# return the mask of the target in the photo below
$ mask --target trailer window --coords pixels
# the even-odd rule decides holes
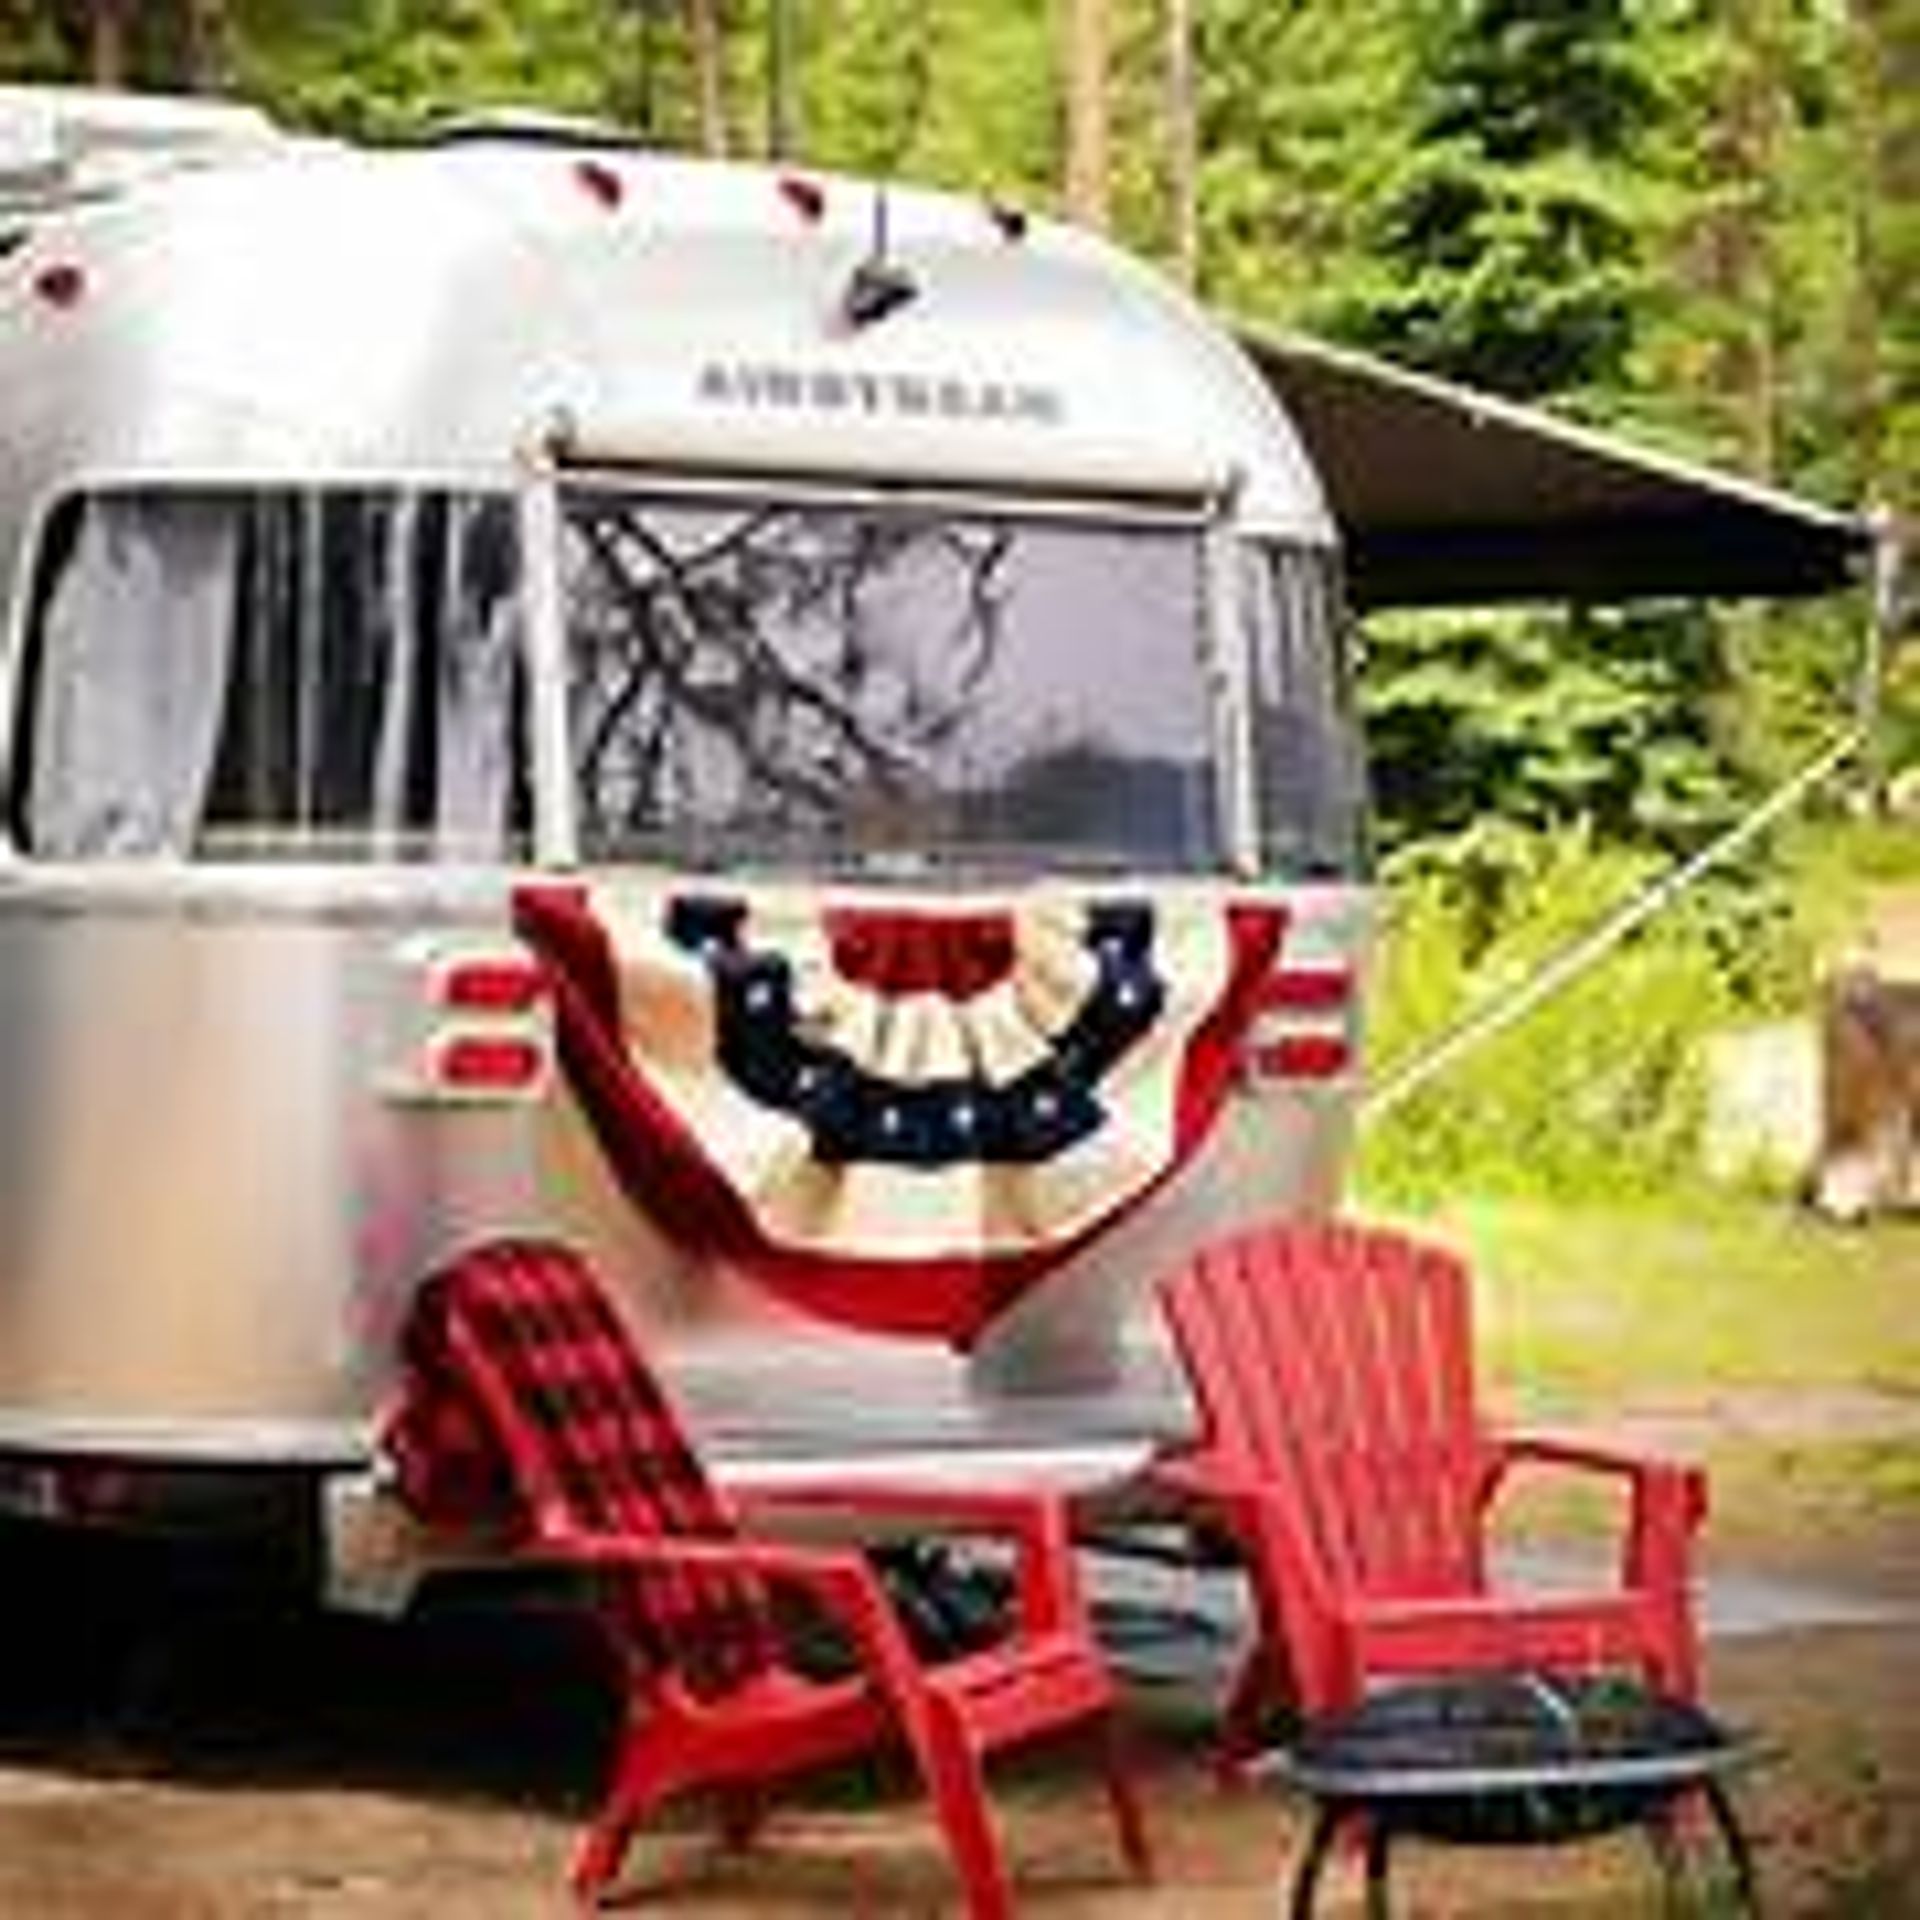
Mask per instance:
[[[1046,518],[916,504],[667,499],[584,485],[567,491],[565,561],[573,733],[586,857],[914,870],[923,867],[1208,870],[1221,859],[1208,696],[1202,665],[1201,539],[1194,523]]]
[[[1275,542],[1250,544],[1242,566],[1242,614],[1251,653],[1252,725],[1262,866],[1273,875],[1304,878],[1356,875],[1365,858],[1365,781],[1346,670],[1346,631],[1335,556],[1328,551]]]
[[[522,705],[516,548],[511,503],[506,497],[361,489],[240,492],[105,492],[68,500],[50,520],[38,561],[12,807],[17,838],[44,857],[491,858],[518,845],[529,811],[516,711]]]

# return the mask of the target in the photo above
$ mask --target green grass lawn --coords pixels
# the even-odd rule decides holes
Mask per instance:
[[[1508,1383],[1531,1408],[1594,1413],[1747,1390],[1863,1389],[1920,1399],[1920,1220],[1885,1220],[1864,1228],[1837,1227],[1780,1200],[1707,1196],[1625,1207],[1460,1199],[1412,1224],[1460,1245],[1474,1261],[1480,1357],[1489,1381]]]
[[[1779,1200],[1710,1196],[1629,1207],[1572,1207],[1536,1201],[1462,1199],[1404,1223],[1463,1248],[1474,1262],[1479,1366],[1495,1423],[1605,1431],[1612,1419],[1670,1421],[1674,1437],[1656,1448],[1698,1459],[1712,1474],[1715,1536],[1799,1540],[1808,1550],[1855,1529],[1907,1537],[1920,1520],[1920,1220],[1883,1221],[1863,1229],[1834,1227]],[[1578,1532],[1606,1530],[1612,1509],[1603,1492],[1544,1475],[1502,1501],[1519,1532],[1541,1521]]]

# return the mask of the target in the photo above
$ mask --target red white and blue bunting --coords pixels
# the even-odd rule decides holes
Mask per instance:
[[[809,1310],[868,1329],[970,1342],[1015,1297],[1160,1186],[1205,1139],[1240,1065],[1250,1027],[1272,1007],[1287,910],[1278,898],[1196,884],[1117,894],[1040,887],[1000,902],[837,898],[809,888],[702,889],[622,883],[525,889],[516,904],[519,928],[549,969],[561,1060],[615,1172],[633,1199],[688,1248],[729,1261]]]

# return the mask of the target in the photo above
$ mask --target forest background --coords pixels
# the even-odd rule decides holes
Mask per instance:
[[[985,192],[1108,230],[1233,317],[1325,336],[1851,510],[1912,511],[1920,449],[1920,0],[0,0],[0,76],[237,94],[297,127],[391,140],[500,104],[605,119],[661,145],[885,174]],[[1805,605],[1603,605],[1370,617],[1357,678],[1377,796],[1390,925],[1373,1051],[1391,1064],[1551,957],[1635,888],[1703,845],[1875,701],[1879,730],[1791,828],[1772,835],[1537,1017],[1373,1130],[1367,1166],[1376,1190],[1406,1198],[1445,1185],[1591,1196],[1670,1190],[1697,1162],[1704,1037],[1730,1023],[1804,1006],[1865,884],[1920,878],[1920,833],[1888,810],[1902,770],[1920,762],[1920,658],[1895,648],[1873,688],[1861,686],[1863,595]]]

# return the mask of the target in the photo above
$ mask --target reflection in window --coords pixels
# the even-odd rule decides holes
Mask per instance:
[[[1207,696],[1200,663],[1200,542],[1192,525],[1047,521],[923,506],[663,500],[605,488],[567,496],[565,556],[575,752],[586,855],[798,865],[1017,867],[1039,859],[1069,867],[1199,870],[1219,859]]]
[[[27,732],[14,808],[16,829],[28,850],[53,858],[280,855],[322,858],[498,858],[521,838],[530,812],[516,716],[521,702],[517,565],[512,508],[506,497],[365,490],[103,494],[71,500],[55,515],[42,548],[31,627]]]
[[[1343,621],[1334,556],[1323,550],[1265,542],[1247,549],[1242,572],[1242,613],[1251,653],[1252,724],[1262,868],[1281,877],[1335,878],[1357,874],[1364,858],[1364,777],[1343,674]]]

